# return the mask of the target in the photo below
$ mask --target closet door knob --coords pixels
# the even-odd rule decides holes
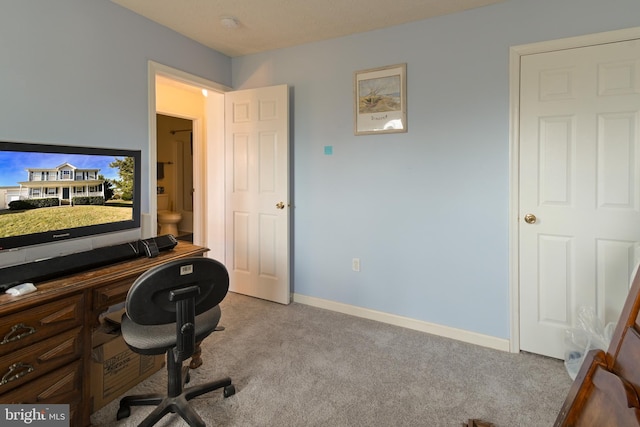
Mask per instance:
[[[524,216],[524,221],[529,224],[533,224],[536,223],[537,219],[535,215],[529,213]]]

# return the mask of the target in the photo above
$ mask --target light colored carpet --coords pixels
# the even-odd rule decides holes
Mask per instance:
[[[192,400],[196,412],[211,426],[458,426],[472,418],[493,422],[498,427],[527,426],[552,426],[571,384],[562,361],[529,354],[511,354],[459,342],[415,331],[295,303],[285,306],[231,293],[223,300],[221,324],[227,329],[208,338],[203,345],[204,365],[191,373],[191,382],[195,384],[225,376],[231,377],[237,389],[237,395],[224,399],[220,390]],[[93,426],[135,426],[153,409],[149,407],[133,407],[129,418],[116,422],[117,400],[92,415]],[[162,370],[134,388],[128,394],[166,391],[166,372]],[[186,425],[177,415],[169,414],[157,426],[181,426]]]

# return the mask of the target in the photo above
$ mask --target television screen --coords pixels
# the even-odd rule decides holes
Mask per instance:
[[[141,152],[134,150],[7,142],[0,142],[0,250],[4,250],[129,229],[140,228],[140,184]]]

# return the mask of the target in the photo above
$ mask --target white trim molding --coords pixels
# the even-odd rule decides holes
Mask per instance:
[[[205,163],[213,159],[224,164],[224,108],[224,93],[229,92],[231,88],[195,75],[149,60],[147,65],[148,81],[149,187],[149,210],[145,214],[148,221],[143,231],[151,235],[147,237],[155,236],[157,228],[157,203],[156,198],[157,174],[156,169],[157,155],[156,114],[166,114],[191,120],[193,121],[194,161],[194,188],[200,189],[200,195],[194,198],[194,211],[199,210],[199,215],[194,214],[194,243],[212,249],[207,255],[224,262],[224,252],[218,249],[220,242],[224,243],[224,205],[211,200],[211,194],[224,196],[224,168],[216,167],[206,168]],[[200,118],[181,113],[181,109],[174,111],[157,111],[156,94],[156,80],[158,76],[189,86],[209,91],[205,118]],[[222,218],[222,228],[216,223],[206,222],[209,215],[216,218]],[[217,176],[222,172],[222,178]],[[215,233],[216,238],[210,237]],[[216,178],[215,182],[210,177]]]
[[[467,343],[490,348],[502,351],[509,351],[509,340],[436,324],[396,315],[360,307],[337,302],[298,294],[294,294],[293,298],[294,302],[358,317],[376,321],[426,333]]]
[[[519,275],[519,151],[520,64],[522,56],[577,48],[640,39],[640,27],[631,28],[606,32],[516,46],[510,47],[509,68],[509,103],[510,124],[509,135],[510,139],[509,168],[510,172],[509,195],[509,281],[510,303],[510,352],[520,352],[520,326],[519,296],[520,290]]]
[[[230,87],[183,71],[151,60],[148,61],[148,66],[150,81],[155,86],[155,76],[160,75],[182,83],[223,93],[232,90]]]

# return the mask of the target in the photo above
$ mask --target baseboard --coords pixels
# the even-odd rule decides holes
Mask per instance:
[[[509,340],[436,324],[364,308],[309,296],[298,294],[294,294],[293,301],[299,303],[372,320],[423,332],[472,344],[507,352],[511,350]]]

